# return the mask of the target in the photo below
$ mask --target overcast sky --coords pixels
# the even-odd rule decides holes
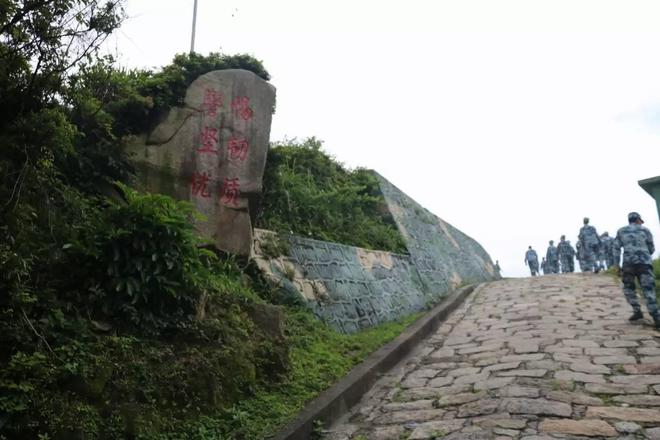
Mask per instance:
[[[277,90],[277,106],[270,139],[317,137],[325,141],[326,150],[350,167],[361,166],[375,169],[431,211],[479,241],[502,266],[504,276],[528,275],[522,259],[528,244],[544,254],[549,240],[565,234],[574,244],[584,216],[589,216],[599,232],[615,230],[627,223],[625,214],[634,209],[642,214],[660,246],[660,227],[653,199],[638,186],[637,181],[660,173],[660,1],[557,0],[347,1],[280,0],[199,0],[196,52],[249,53],[263,61]],[[108,45],[124,67],[157,67],[168,63],[175,53],[189,51],[193,0],[127,0],[128,20]]]

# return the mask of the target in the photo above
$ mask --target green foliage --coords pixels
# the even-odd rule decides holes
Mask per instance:
[[[375,249],[397,252],[406,252],[405,244],[390,215],[375,176],[365,169],[348,170],[321,150],[321,141],[311,138],[301,142],[291,142],[274,145],[270,150],[264,178],[264,201],[263,216],[257,220],[257,226],[283,233],[291,232],[313,238]]]
[[[163,196],[139,194],[119,183],[124,200],[107,197],[116,182],[125,182],[132,172],[124,152],[125,137],[146,131],[170,106],[181,105],[187,86],[201,74],[217,69],[244,68],[266,79],[270,78],[261,63],[248,55],[176,55],[172,64],[157,72],[115,69],[112,58],[97,58],[97,47],[123,20],[122,1],[104,3],[94,0],[0,0],[0,289],[0,439],[162,439],[263,438],[374,349],[400,332],[404,324],[391,324],[356,335],[341,335],[318,323],[309,312],[296,310],[287,312],[286,340],[259,327],[256,312],[263,299],[276,297],[249,270],[230,257],[209,252],[196,235],[191,222],[195,214],[190,205]],[[273,224],[321,237],[324,227],[340,242],[355,233],[355,243],[395,249],[400,238],[385,216],[376,181],[363,170],[348,172],[321,152],[315,140],[304,146],[274,148],[271,182],[290,193],[296,211],[282,210],[282,197],[274,205]],[[302,204],[313,199],[311,207],[325,210],[305,220]],[[314,173],[308,193],[300,189],[307,173]],[[272,244],[273,254],[289,253],[283,242]]]
[[[286,334],[290,345],[291,370],[283,381],[274,385],[258,387],[251,398],[242,400],[215,417],[205,417],[183,428],[180,433],[157,437],[168,440],[191,439],[207,440],[218,438],[249,440],[263,439],[276,432],[278,428],[301,410],[305,403],[326,389],[374,351],[400,334],[419,314],[409,316],[397,322],[391,322],[350,335],[341,334],[321,323],[309,311],[291,309],[287,316]]]
[[[249,326],[249,319],[237,309],[230,308],[208,327],[222,328],[221,338],[186,339],[185,344],[131,337],[101,336],[73,340],[56,348],[54,353],[16,354],[0,374],[0,411],[10,415],[9,424],[3,431],[13,438],[28,438],[39,433],[51,435],[100,439],[119,439],[132,437],[147,440],[207,440],[219,438],[252,440],[262,439],[273,433],[303,407],[305,403],[327,388],[375,350],[395,337],[419,315],[415,315],[351,335],[341,334],[322,324],[308,311],[291,309],[286,316],[286,336],[290,351],[291,369],[280,383],[265,379],[266,374],[255,357],[250,335],[255,330]]]
[[[121,25],[124,15],[121,2],[104,2],[96,0],[35,0],[29,1],[3,0],[0,5],[0,87],[3,104],[0,108],[0,128],[11,124],[19,115],[37,112],[43,108],[44,102],[54,102],[62,90],[64,81],[70,69],[81,61],[90,59],[108,35]]]
[[[0,413],[9,420],[0,432],[11,434],[11,438],[31,438],[39,433],[63,435],[81,435],[86,438],[123,438],[130,432],[153,432],[160,429],[173,430],[178,421],[228,405],[251,391],[272,367],[273,340],[255,330],[249,312],[256,298],[233,259],[221,258],[200,247],[189,220],[193,214],[189,205],[159,195],[140,195],[124,187],[126,203],[107,201],[102,209],[80,200],[76,202],[88,212],[74,223],[77,231],[61,246],[59,257],[46,260],[51,266],[41,274],[43,285],[29,272],[39,255],[23,264],[15,264],[7,279],[14,282],[0,309],[0,355],[7,365],[0,373]],[[113,437],[108,432],[121,433]]]
[[[181,325],[191,321],[195,313],[195,306],[203,295],[213,291],[211,268],[217,258],[211,251],[203,249],[191,222],[196,214],[189,203],[176,201],[166,196],[154,194],[139,194],[123,186],[126,203],[110,201],[108,206],[102,210],[92,232],[90,243],[72,248],[74,258],[87,267],[85,278],[94,281],[88,288],[93,294],[91,299],[99,304],[103,315],[119,319],[128,319],[138,327],[151,330],[157,333],[164,328]]]
[[[157,110],[169,107],[182,105],[186,90],[191,83],[200,76],[210,71],[230,69],[244,69],[254,73],[265,80],[269,80],[270,76],[260,61],[246,54],[232,55],[217,53],[211,53],[206,56],[195,53],[182,53],[175,56],[171,64],[164,67],[161,71],[147,76],[139,86],[140,91],[147,96],[153,97],[154,105]]]

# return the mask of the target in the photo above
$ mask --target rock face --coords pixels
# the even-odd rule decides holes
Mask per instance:
[[[381,176],[376,174],[391,213],[406,242],[409,256],[314,240],[294,235],[279,238],[287,242],[288,256],[271,256],[266,250],[268,242],[274,240],[272,231],[256,230],[253,257],[265,275],[290,295],[303,299],[308,307],[319,317],[339,331],[352,332],[423,310],[430,303],[437,302],[461,284],[497,279],[490,258],[477,242],[431,214]]]
[[[374,173],[380,182],[380,187],[390,210],[404,239],[412,261],[428,289],[435,294],[446,292],[462,284],[493,280],[499,277],[495,272],[492,260],[480,244],[427,210],[379,174]]]
[[[240,70],[224,70],[210,72],[197,78],[187,90],[184,107],[171,109],[164,119],[151,133],[132,144],[129,148],[139,172],[138,185],[147,191],[163,193],[178,199],[190,201],[205,218],[196,221],[196,226],[201,234],[211,240],[219,249],[242,255],[249,255],[252,241],[252,220],[256,214],[269,142],[271,119],[275,101],[275,88],[251,72]]]

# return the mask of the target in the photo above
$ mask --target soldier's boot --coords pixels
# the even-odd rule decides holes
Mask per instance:
[[[641,311],[634,311],[632,315],[630,316],[629,321],[634,322],[632,321],[637,321],[641,319],[643,319],[643,315]],[[660,321],[656,321],[656,328],[658,328],[658,322]]]

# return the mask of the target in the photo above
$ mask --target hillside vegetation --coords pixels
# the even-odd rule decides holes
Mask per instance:
[[[264,178],[264,211],[256,226],[284,233],[293,233],[321,240],[338,242],[371,249],[386,250],[401,253],[406,252],[405,242],[397,229],[375,177],[370,171],[363,169],[348,170],[322,150],[322,143],[314,137],[301,142],[293,141],[278,143],[270,148]]]
[[[152,126],[170,106],[180,104],[186,87],[201,73],[224,68],[245,68],[268,80],[269,74],[258,60],[246,55],[177,55],[171,64],[157,71],[115,69],[112,58],[96,56],[100,43],[123,22],[122,2],[104,3],[93,0],[8,0],[0,10],[0,286],[0,439],[259,439],[270,433],[304,404],[376,348],[399,333],[407,322],[390,324],[355,335],[341,335],[320,323],[305,309],[272,307],[267,300],[278,297],[253,273],[244,273],[245,262],[215,252],[196,235],[190,220],[197,215],[189,204],[160,195],[138,193],[125,185],[133,171],[123,149],[127,138]],[[339,230],[352,227],[348,210],[357,217],[361,229],[354,243],[374,247],[400,247],[385,216],[376,221],[369,218],[382,208],[373,183],[362,171],[347,172],[312,144],[275,147],[270,174],[264,225],[341,241],[351,238]],[[308,194],[300,189],[302,174],[321,172],[328,167],[326,180],[308,179]],[[296,210],[285,209],[277,188],[285,189]],[[266,329],[258,316],[266,312],[277,329]],[[117,187],[122,200],[105,197],[109,186]],[[305,210],[306,198],[320,211],[315,217]]]

